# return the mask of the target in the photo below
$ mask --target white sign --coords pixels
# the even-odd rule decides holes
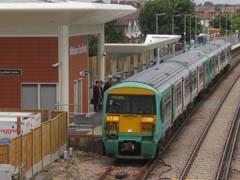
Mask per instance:
[[[73,47],[71,46],[69,50],[69,52],[70,56],[74,55],[83,54],[88,52],[88,47],[85,45],[78,45],[77,47]]]

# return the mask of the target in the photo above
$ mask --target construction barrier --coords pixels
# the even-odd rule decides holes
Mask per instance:
[[[9,144],[0,145],[0,164],[11,164],[13,169],[13,174],[17,174],[24,178],[29,179],[36,173],[60,157],[63,153],[64,149],[66,149],[67,143],[67,137],[68,117],[67,113],[62,112],[51,119],[42,123],[40,127],[34,129],[29,133],[22,135],[20,135],[12,139]]]

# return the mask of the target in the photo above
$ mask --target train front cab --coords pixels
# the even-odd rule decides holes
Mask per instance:
[[[157,91],[152,88],[148,85],[149,89],[143,88],[115,87],[111,88],[105,95],[104,104],[104,120],[102,125],[103,129],[103,139],[106,155],[114,157],[118,159],[150,159],[155,157],[156,151],[158,144],[159,138],[161,135],[161,122],[159,118],[157,109],[160,109],[159,106],[160,98],[157,94]]]

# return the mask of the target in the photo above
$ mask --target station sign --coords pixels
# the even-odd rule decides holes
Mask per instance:
[[[7,76],[12,75],[17,76],[15,75],[19,76],[18,75],[20,76],[22,73],[22,69],[0,69],[0,76],[4,76],[2,75]]]

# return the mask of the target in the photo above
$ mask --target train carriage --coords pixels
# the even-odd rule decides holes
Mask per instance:
[[[159,142],[164,139],[168,132],[172,130],[177,121],[181,118],[188,107],[196,98],[200,92],[207,88],[216,76],[227,67],[230,61],[229,54],[230,44],[219,40],[206,45],[198,47],[183,54],[169,58],[161,63],[152,67],[133,76],[121,83],[114,86],[105,92],[104,99],[103,120],[102,124],[103,130],[103,139],[105,150],[108,155],[116,158],[135,159],[145,159],[154,158],[158,151]]]

